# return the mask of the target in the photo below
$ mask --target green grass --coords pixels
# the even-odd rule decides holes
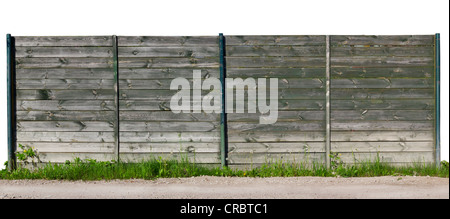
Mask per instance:
[[[386,176],[418,176],[449,177],[449,172],[448,163],[438,167],[432,165],[416,164],[406,167],[392,166],[378,161],[372,162],[367,162],[356,165],[351,165],[339,164],[330,169],[321,164],[314,164],[305,165],[301,164],[285,163],[281,161],[269,164],[265,164],[259,167],[248,170],[243,170],[217,167],[215,168],[202,166],[194,163],[190,163],[187,159],[175,160],[165,160],[160,158],[137,163],[98,162],[94,160],[84,160],[76,159],[72,162],[67,162],[64,164],[53,164],[49,163],[42,167],[32,170],[25,168],[20,168],[11,172],[4,170],[0,171],[0,179],[36,179],[59,180],[102,180],[125,179],[146,179],[186,177],[205,176],[254,177],[292,177],[299,176],[344,177],[363,177]]]

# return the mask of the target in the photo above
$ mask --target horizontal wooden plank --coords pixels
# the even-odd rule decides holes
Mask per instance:
[[[428,46],[421,46],[419,47],[331,47],[331,56],[335,57],[346,56],[386,56],[407,57],[412,57],[416,56],[421,57],[434,57],[434,47]]]
[[[30,111],[35,110],[114,110],[115,106],[114,101],[104,100],[38,100],[34,101],[22,100],[17,102],[17,109],[20,110]]]
[[[268,132],[276,132],[297,131],[295,130],[302,131],[325,131],[325,122],[318,122],[304,121],[302,122],[278,122],[269,125],[265,124],[254,123],[244,122],[228,122],[228,133],[239,132],[263,132],[261,131]]]
[[[176,132],[186,131],[195,132],[213,132],[219,130],[218,122],[145,122],[125,121],[121,121],[120,124],[120,131],[150,131],[163,132],[161,131]]]
[[[432,152],[434,149],[434,145],[432,141],[427,142],[331,142],[331,151],[336,152],[353,152],[357,153],[364,152],[375,152],[373,153],[382,152],[414,152],[412,151],[421,152]]]
[[[394,121],[424,121],[428,120],[429,121],[434,120],[434,112],[431,110],[331,110],[331,121],[352,120],[373,120]]]
[[[176,114],[170,111],[127,111],[121,110],[119,113],[119,117],[121,121],[219,121],[221,115],[212,113],[180,113]]]
[[[247,142],[278,142],[325,142],[325,131],[312,131],[294,130],[289,131],[281,132],[268,132],[264,131],[256,132],[244,132],[234,131],[228,133],[228,143]]]
[[[236,35],[234,36],[226,36],[226,44],[229,46],[235,45],[239,46],[246,45],[290,45],[295,46],[293,45],[304,46],[325,46],[325,36],[317,36],[309,35],[311,36],[303,35],[304,36],[286,35],[279,36],[271,35],[260,36],[254,35],[242,35],[240,36]]]
[[[16,79],[114,79],[113,69],[100,69],[102,68],[96,69],[97,68],[89,69],[48,69],[44,68],[40,69],[24,69],[20,68],[16,70]]]
[[[335,79],[331,80],[331,88],[434,88],[434,79],[429,78],[425,79],[390,79],[384,78],[386,79]]]
[[[331,127],[332,131],[354,130],[355,131],[384,131],[382,130],[391,131],[430,131],[434,129],[433,121],[364,121],[360,122],[350,121],[335,121],[331,123]]]
[[[220,142],[220,132],[152,132],[145,132],[141,131],[131,132],[126,132],[121,130],[119,134],[120,134],[120,142],[143,142],[162,143],[166,143],[195,142],[204,142],[209,143]]]
[[[140,58],[133,58],[125,57],[119,59],[119,68],[197,68],[219,68],[219,60],[217,57],[195,58],[144,58],[138,57]]]
[[[110,89],[104,89],[99,90],[95,89],[91,90],[50,90],[46,89],[34,90],[25,90],[17,89],[16,92],[16,98],[19,100],[113,100],[115,94],[114,90]]]
[[[148,142],[144,143],[120,143],[120,152],[123,153],[220,153],[220,143],[205,143],[191,142],[169,143],[153,143]]]
[[[20,79],[16,81],[16,85],[17,89],[113,89],[114,85],[114,80],[104,79]]]
[[[334,142],[344,141],[345,142],[352,142],[381,141],[405,142],[412,141],[418,141],[422,142],[427,141],[433,141],[434,137],[433,131],[388,131],[384,130],[380,131],[355,131],[351,130],[349,131],[333,131],[331,137],[331,141]]]
[[[98,161],[108,161],[117,160],[116,156],[112,153],[103,153],[105,152],[97,153],[74,153],[76,152],[70,153],[71,152],[67,153],[41,153],[39,154],[40,158],[41,161],[45,163],[51,162],[52,163],[66,163],[64,162],[69,161],[73,162],[76,158],[80,158],[81,160],[92,159]]]
[[[286,46],[253,46],[248,45],[244,46],[226,46],[226,56],[229,57],[237,56],[238,57],[271,57],[269,56],[278,57],[287,57],[291,56],[295,57],[306,56],[325,56],[326,48],[323,46],[290,46],[292,45]]]
[[[278,110],[281,111],[305,110],[324,110],[325,108],[325,102],[322,100],[278,100]],[[236,100],[234,104],[234,108],[235,110],[232,112],[236,112],[236,109],[241,108],[244,108],[247,113],[248,101],[242,101],[236,102]],[[258,102],[253,102],[253,105],[254,103],[256,108],[258,106]],[[232,113],[231,111],[227,111],[227,113]]]
[[[335,67],[331,69],[331,79],[348,78],[432,78],[434,75],[434,67],[419,67],[411,68],[407,67],[401,68],[398,67],[394,68],[359,68],[339,67]]]
[[[227,77],[236,78],[242,78],[244,79],[249,77],[258,78],[326,78],[325,72],[325,68],[316,68],[227,68]]]
[[[227,68],[246,68],[265,67],[280,68],[287,67],[291,68],[312,67],[325,67],[325,57],[227,57],[226,62]],[[336,62],[338,64],[342,62]]]
[[[284,163],[298,164],[325,163],[325,153],[233,153],[228,156],[228,163],[233,165],[238,164],[249,164],[253,165],[264,164],[279,163],[283,162]]]
[[[61,57],[59,58],[16,58],[16,68],[20,69],[21,68],[113,68],[113,62],[112,58],[67,58]]]
[[[218,46],[219,41],[217,36],[118,36],[118,44],[119,48],[129,46],[138,46],[147,47],[152,46],[156,47],[179,46]]]
[[[365,99],[369,100],[384,99],[430,99],[434,98],[434,90],[432,89],[372,89],[335,89],[337,88],[331,90],[330,95],[332,99],[332,103],[339,99]]]
[[[20,121],[112,121],[116,119],[114,111],[17,111],[17,120]]]
[[[19,131],[17,134],[17,141],[22,142],[54,142],[58,143],[65,142],[114,142],[114,132],[51,132],[47,131],[31,132],[26,132]],[[34,143],[29,143],[32,145]]]
[[[20,131],[78,131],[82,132],[95,131],[114,131],[114,122],[92,121],[17,121],[17,130]]]
[[[355,35],[351,36],[339,35],[331,36],[330,44],[333,46],[361,45],[371,45],[408,46],[430,46],[434,45],[434,35],[377,35],[379,36],[371,35]]]
[[[112,47],[16,47],[16,57],[38,58],[39,57],[57,57],[55,58],[64,57],[87,57],[91,58],[94,57],[113,57]]]
[[[129,68],[131,69],[124,68],[120,68],[120,79],[172,79],[180,77],[185,78],[193,78],[193,69],[182,69],[172,68],[150,69],[145,68],[143,69],[137,69]],[[219,78],[219,69],[217,68],[210,69],[206,68],[200,68],[194,70],[201,70],[201,77],[204,79],[212,77]]]
[[[232,156],[231,155],[235,153],[287,153],[285,154],[294,153],[320,152],[325,152],[325,142],[287,142],[267,143],[263,142],[257,143],[246,143],[229,143],[228,148],[228,155]]]
[[[343,162],[347,164],[358,163],[376,162],[378,156],[381,163],[411,163],[409,164],[417,163],[415,164],[422,163],[434,163],[434,158],[433,152],[383,152],[378,154],[376,153],[341,153],[341,158]]]
[[[46,143],[40,142],[23,142],[19,141],[18,144],[28,145],[33,147],[40,153],[38,154],[45,153],[114,153],[114,142],[110,143],[77,143],[45,142]]]
[[[218,45],[212,46],[206,46],[201,45],[193,47],[191,46],[163,47],[118,47],[118,58],[129,57],[190,57],[194,58],[213,57],[219,57],[219,50]]]
[[[400,100],[389,100],[377,99],[375,100],[333,100],[331,103],[331,108],[335,110],[348,110],[359,109],[368,110],[372,109],[387,110],[429,110],[434,109],[435,101],[431,99],[422,99]]]
[[[112,36],[14,36],[15,42],[16,47],[27,46],[49,46],[53,47],[62,46],[78,46],[76,47],[85,46],[93,46],[97,47],[104,46],[112,46]]]
[[[187,160],[191,163],[200,164],[220,164],[221,160],[220,159],[220,153],[120,153],[120,160],[123,162],[134,163],[138,162],[151,160],[155,159],[170,160],[183,161]]]
[[[434,58],[430,57],[395,57],[379,56],[381,57],[373,56],[355,56],[351,57],[331,57],[331,68],[338,67],[359,67],[357,68],[366,67],[430,67],[434,65]]]
[[[172,96],[179,92],[175,90],[132,90],[120,89],[120,96],[121,100],[158,100],[170,102]],[[278,97],[271,95],[267,94],[266,99],[273,99],[277,98],[281,100],[292,100],[290,99],[299,100],[299,99],[306,100],[325,100],[325,89],[278,89]],[[201,94],[203,96],[207,95],[211,91],[202,91]],[[248,91],[244,89],[244,96],[248,98]],[[236,89],[234,93],[237,93]],[[238,91],[242,93],[242,90]],[[192,95],[189,97],[192,98]]]
[[[279,111],[278,114],[277,121],[316,121],[325,120],[325,112],[323,111]],[[259,113],[228,113],[227,116],[228,121],[233,122],[255,121],[259,121],[260,117],[263,116],[268,116],[266,115],[262,115]]]

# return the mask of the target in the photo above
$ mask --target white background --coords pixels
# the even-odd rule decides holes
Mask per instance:
[[[139,1],[135,0],[117,1],[112,0],[106,1],[84,0],[70,1],[35,0],[23,1],[1,1],[0,8],[0,166],[7,160],[7,119],[6,82],[6,34],[35,36],[46,35],[214,35],[221,33],[228,35],[338,35],[405,35],[441,33],[442,71],[442,95],[441,99],[442,109],[442,159],[449,161],[449,117],[448,109],[449,103],[449,68],[448,64],[449,50],[449,1],[445,0],[379,0],[371,2],[358,0],[331,0],[291,1],[283,0],[269,1],[261,0],[255,1],[233,0],[187,0]]]

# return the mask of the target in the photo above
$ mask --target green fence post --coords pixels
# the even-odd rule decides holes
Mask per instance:
[[[435,123],[436,127],[435,128],[435,134],[436,144],[435,148],[436,154],[436,165],[439,166],[440,164],[441,151],[440,132],[440,35],[438,32],[435,36],[435,62],[436,86],[435,91],[436,95],[435,102],[436,100],[435,106],[436,104],[435,113],[436,114]]]
[[[227,165],[227,137],[228,139],[227,132],[227,121],[225,107],[225,81],[226,73],[225,52],[225,38],[221,32],[219,35],[219,40],[220,72],[220,78],[222,89],[222,104],[221,119],[220,123],[221,137],[220,154],[221,152],[221,163],[222,167],[228,166]]]
[[[16,107],[15,74],[15,41],[11,34],[7,34],[7,120],[8,138],[7,136],[8,142],[8,170],[11,171],[16,169],[16,158],[15,154],[16,150]]]

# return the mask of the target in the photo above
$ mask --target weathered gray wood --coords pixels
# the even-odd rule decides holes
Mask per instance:
[[[85,46],[93,46],[97,47],[102,46],[110,47],[112,42],[110,36],[15,36],[15,43],[16,47],[29,46],[50,46],[54,47],[65,46],[74,46],[78,47]]]
[[[114,101],[104,100],[43,100],[29,101],[23,100],[21,101],[17,101],[17,109],[26,111],[37,110],[114,110],[115,106]]]
[[[119,81],[121,89],[161,89],[166,90],[170,89],[170,86],[172,82],[172,79],[145,80],[145,79],[136,80],[130,79],[122,80]],[[295,88],[305,88],[303,89],[312,88],[324,88],[324,79],[309,79],[287,78],[279,78],[278,83],[278,89]],[[192,86],[192,79],[188,78],[188,79]],[[270,83],[267,79],[266,84]],[[89,85],[85,85],[86,87]]]
[[[128,57],[190,57],[194,58],[213,57],[219,57],[218,45],[214,46],[198,46],[194,47],[190,46],[166,47],[119,47],[119,58]]]
[[[113,131],[113,122],[91,121],[17,121],[17,130],[20,131],[78,131],[82,132],[93,131]]]
[[[91,90],[54,90],[43,89],[39,90],[17,90],[16,96],[18,100],[110,100],[114,99],[114,91],[111,89],[99,90],[95,89]]]
[[[331,95],[333,102],[338,99],[401,99],[405,100],[412,99],[430,99],[434,98],[434,89],[332,89]]]
[[[121,146],[120,151],[122,153],[219,153],[220,151],[219,149],[220,145],[218,142],[214,143],[206,143],[190,142],[168,143],[148,143],[150,142],[142,143],[125,143],[123,142],[119,145]]]
[[[121,152],[120,157],[121,161],[126,162],[132,163],[151,160],[155,159],[170,160],[184,161],[186,160],[192,163],[201,164],[215,164],[220,163],[220,153],[177,153],[122,153]]]
[[[250,143],[229,143],[228,147],[229,151],[228,154],[231,155],[234,153],[287,153],[285,154],[294,153],[305,153],[312,152],[310,153],[321,152],[325,152],[325,142],[287,142],[267,143],[263,142],[257,143]]]
[[[284,57],[293,56],[318,56],[320,57],[325,55],[325,47],[319,46],[253,46],[247,45],[249,46],[226,46],[226,56],[229,57],[233,56],[242,57],[259,57],[280,56]]]
[[[16,57],[25,57],[29,58],[46,57],[90,57],[88,58],[95,57],[112,57],[112,51],[111,47],[16,47]]]
[[[249,164],[254,165],[261,164],[280,163],[303,164],[320,163],[324,163],[325,159],[325,153],[232,153],[234,154],[229,154],[228,159],[229,164]]]
[[[361,35],[347,36],[341,35],[343,36],[331,36],[331,45],[334,46],[360,45],[370,46],[374,45],[405,46],[430,46],[434,45],[434,35],[408,35],[386,36],[388,35],[368,36],[370,35],[365,36]]]
[[[114,80],[104,79],[92,79],[94,80],[88,79],[40,79],[42,80],[34,79],[19,79],[16,83],[17,89],[76,89],[113,89]]]
[[[20,121],[111,121],[115,120],[115,115],[113,111],[17,111],[17,120]]]
[[[209,143],[220,142],[220,132],[160,132],[156,131],[148,132],[139,131],[135,132],[126,132],[121,130],[120,134],[120,138],[121,142],[143,142],[162,143],[166,143],[195,142],[202,142]]]
[[[350,142],[360,142],[371,141],[375,142],[388,141],[400,142],[417,141],[422,141],[420,142],[429,141],[433,141],[434,137],[433,131],[384,131],[386,130],[380,131],[356,131],[351,130],[347,131],[334,131],[332,137],[333,142],[345,141]]]
[[[430,57],[434,56],[434,48],[430,46],[422,46],[418,47],[332,47],[331,52],[332,56],[336,57],[341,56],[390,56],[403,57],[401,56],[410,57],[416,56],[425,57]]]
[[[219,122],[212,122],[214,121],[208,122],[143,122],[125,121],[120,122],[120,131],[155,131],[160,132],[164,131],[171,132],[178,132],[182,131],[195,132],[211,132],[219,130]]]
[[[158,57],[154,58],[129,58],[125,57],[119,59],[119,67],[122,68],[197,68],[219,68],[218,57],[194,58],[162,58]]]
[[[325,68],[317,68],[227,68],[227,77],[238,78],[245,78],[249,77],[258,78],[325,78]]]
[[[69,58],[61,57],[59,58],[16,58],[16,68],[74,68],[112,68],[112,58]]]
[[[355,153],[364,152],[414,152],[432,152],[434,147],[433,141],[427,142],[332,142],[332,151],[339,152],[357,152]]]
[[[70,152],[68,153],[41,153],[39,154],[40,158],[41,161],[45,163],[51,162],[52,163],[65,163],[66,161],[70,161],[74,162],[75,158],[79,158],[83,160],[89,159],[93,159],[97,161],[110,161],[115,160],[114,153],[107,153],[103,152],[97,153],[82,153]]]
[[[263,36],[254,36],[249,35],[245,36],[226,36],[226,45],[231,46],[238,45],[236,46],[251,45],[290,45],[295,46],[293,45],[306,46],[325,46],[325,36],[297,36],[293,35],[289,36],[290,35],[278,36],[271,35]]]
[[[218,36],[118,36],[118,42],[119,47],[131,46],[135,46],[150,47],[148,46],[157,47],[182,46],[218,46]]]
[[[279,100],[278,103],[278,110],[281,111],[304,110],[324,110],[325,108],[325,101],[323,100]],[[234,103],[234,109],[244,107],[245,111],[246,113],[247,111],[248,101],[243,101],[245,102],[238,101],[240,102]]]
[[[312,131],[294,130],[289,131],[281,132],[263,132],[265,131],[257,132],[242,132],[236,131],[228,133],[228,143],[245,142],[288,142],[325,142],[325,135],[324,131]]]
[[[374,100],[335,100],[331,102],[332,109],[352,109],[350,110],[357,109],[365,109],[363,110],[377,109],[390,110],[388,109],[397,110],[433,110],[435,105],[434,100],[430,99],[422,99],[400,100],[389,100],[378,99]]]
[[[317,120],[321,121],[325,120],[325,112],[323,111],[279,111],[278,114],[277,121],[317,121]],[[258,111],[258,113],[231,113],[227,114],[227,117],[228,121],[233,122],[255,121],[259,121],[260,116],[262,116]],[[268,115],[263,115],[263,116],[267,116]]]
[[[325,131],[325,122],[307,121],[301,122],[279,122],[269,125],[256,123],[242,122],[228,122],[228,133],[239,132],[256,132],[260,131],[275,132],[298,131],[300,132],[303,131]]]
[[[123,79],[154,79],[152,80],[159,79],[173,79],[178,77],[187,78],[193,78],[193,69],[166,68],[156,69],[150,69],[144,68],[146,69],[120,68],[120,78]],[[201,75],[203,79],[210,78],[210,77],[219,78],[219,69],[217,68],[210,69],[206,68],[197,68],[194,70],[201,70]]]
[[[325,64],[325,57],[227,57],[227,68],[244,68],[267,67],[280,68],[287,67],[292,68],[311,67],[315,68],[319,67],[323,67]]]
[[[89,69],[44,69],[46,68],[40,69],[22,69],[18,68],[16,72],[16,79],[113,79],[113,74],[112,69],[95,69],[97,68]]]
[[[346,67],[348,66],[361,68],[359,67],[430,67],[434,65],[434,61],[432,57],[388,57],[382,56],[378,57],[374,56],[354,56],[352,57],[331,57],[331,63],[332,67]]]
[[[122,89],[124,90],[120,90],[120,98],[123,100],[158,100],[170,102],[171,97],[179,91],[173,90],[128,90]],[[282,100],[293,99],[300,100],[298,99],[307,100],[324,100],[325,94],[323,89],[279,89],[278,94],[278,99]],[[211,91],[201,91],[202,97]],[[273,99],[277,96],[268,96],[267,94],[267,99]],[[248,93],[246,89],[244,92],[244,96],[248,96]]]
[[[347,130],[364,131],[380,131],[384,130],[401,131],[429,131],[433,130],[434,126],[432,121],[365,121],[361,122],[345,121],[333,121],[331,125],[332,130],[339,131]]]
[[[377,153],[341,153],[341,158],[343,162],[349,164],[356,163],[360,163],[375,162],[378,155],[380,162],[393,164],[394,163],[411,163],[409,164],[417,163],[415,164],[422,163],[433,163],[433,152],[380,152],[377,156]]]
[[[333,79],[344,78],[432,78],[434,74],[434,67],[418,67],[412,68],[408,67],[400,68],[399,67],[395,68],[387,68],[383,67],[377,68],[361,68],[339,67],[335,67],[331,69],[331,74]]]
[[[34,143],[41,142],[55,142],[59,143],[64,142],[105,142],[114,143],[114,132],[49,132],[44,130],[37,132],[23,132],[21,131],[17,133],[17,137],[20,141],[27,142],[34,142]],[[30,143],[31,146],[33,143]]]
[[[99,142],[93,143],[73,143],[51,142],[24,142],[22,141],[17,143],[19,144],[28,145],[33,147],[40,153],[109,153],[113,152],[114,147],[114,143],[97,143]]]
[[[430,79],[390,79],[384,78],[386,79],[333,79],[331,82],[331,87],[334,88],[434,88],[434,79],[428,78]]]
[[[356,120],[370,120],[391,121],[424,121],[428,120],[429,121],[434,120],[434,111],[430,110],[367,110],[361,109],[359,110],[333,110],[331,113],[331,118],[333,121]]]
[[[120,120],[127,121],[219,121],[220,115],[212,113],[182,113],[176,114],[170,111],[130,111],[120,110]]]

